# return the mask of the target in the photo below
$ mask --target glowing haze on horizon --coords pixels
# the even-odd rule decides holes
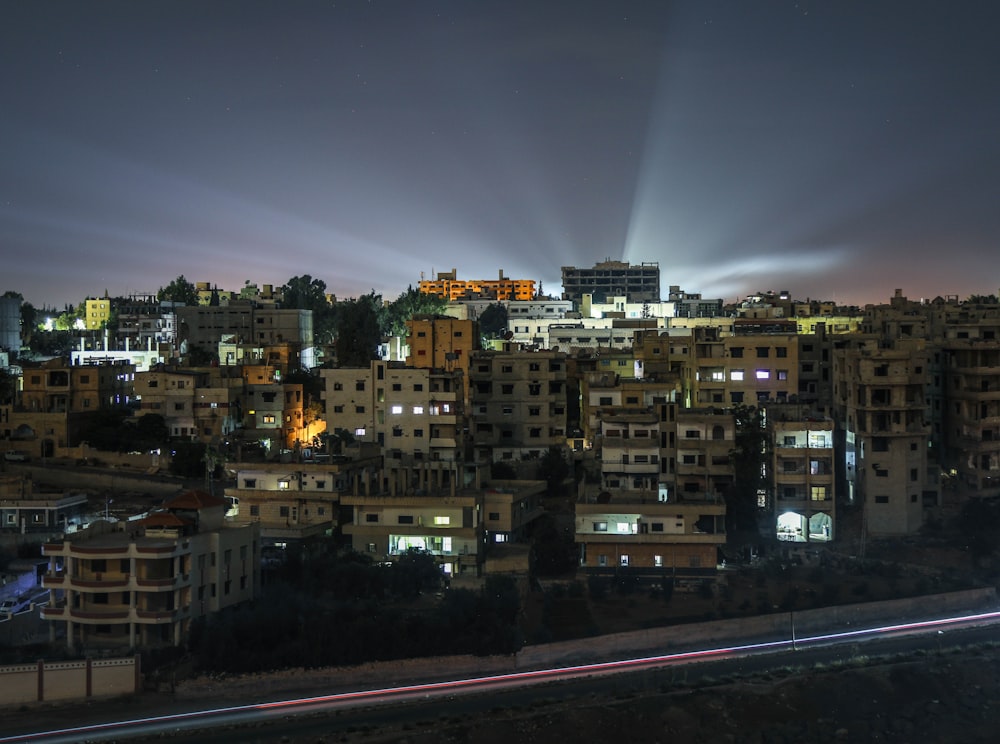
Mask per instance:
[[[993,197],[1000,168],[1000,97],[994,93],[1000,54],[992,36],[1000,11],[991,4],[767,2],[440,2],[301,3],[149,1],[142,3],[22,3],[7,8],[0,32],[0,90],[4,91],[4,116],[0,118],[0,290],[20,291],[34,305],[76,303],[88,296],[153,292],[180,274],[230,290],[310,273],[342,298],[374,290],[391,299],[424,276],[456,268],[460,278],[516,277],[542,280],[546,293],[560,293],[560,266],[586,267],[606,259],[659,262],[662,284],[729,300],[768,289],[845,303],[882,302],[899,286],[910,297],[996,293],[1000,214]]]

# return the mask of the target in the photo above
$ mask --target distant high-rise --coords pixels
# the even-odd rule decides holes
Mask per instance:
[[[660,297],[660,270],[657,262],[645,262],[636,266],[625,262],[611,260],[595,264],[593,268],[562,267],[563,299],[579,302],[584,294],[591,294],[597,302],[603,302],[608,296],[626,296],[630,302],[658,301]]]

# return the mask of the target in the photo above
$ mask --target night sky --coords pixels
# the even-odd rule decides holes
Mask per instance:
[[[371,2],[239,2],[211,1],[47,2],[5,2],[0,27],[0,288],[20,292],[34,305],[76,303],[88,296],[154,292],[179,274],[232,290],[310,273],[343,298],[373,289],[390,298],[436,272],[458,268],[459,278],[533,277],[558,294],[562,265],[588,266],[605,259],[660,262],[662,284],[729,300],[767,289],[847,303],[884,302],[898,286],[911,298],[995,293],[1000,285],[1000,45],[996,38],[1000,5],[988,1],[662,2],[375,0]]]

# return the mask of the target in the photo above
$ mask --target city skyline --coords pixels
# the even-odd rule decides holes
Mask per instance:
[[[50,4],[13,6],[0,33],[0,86],[9,102],[0,125],[0,235],[4,258],[3,285],[37,306],[77,302],[88,296],[154,292],[178,275],[232,289],[310,274],[342,298],[374,290],[389,298],[435,273],[457,268],[460,278],[518,277],[540,280],[547,293],[558,293],[561,265],[585,267],[605,259],[660,263],[661,284],[731,301],[757,291],[789,289],[793,296],[855,304],[886,302],[896,287],[912,298],[996,293],[1000,278],[989,271],[1000,228],[991,195],[1000,164],[1000,103],[990,86],[1000,60],[990,34],[1000,12],[985,3],[943,8],[938,3],[595,3],[447,3],[277,4],[261,2],[161,3]]]

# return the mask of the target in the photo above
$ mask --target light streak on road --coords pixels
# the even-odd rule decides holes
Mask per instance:
[[[564,681],[584,677],[709,660],[800,649],[807,645],[832,645],[896,634],[913,634],[962,625],[987,624],[1000,621],[1000,610],[967,615],[849,630],[832,633],[602,662],[524,671],[470,678],[414,684],[210,709],[0,737],[0,742],[78,742],[83,739],[93,741],[199,728],[246,723],[253,720],[326,709],[397,703],[443,695],[478,692],[506,687],[523,686],[554,680]]]

